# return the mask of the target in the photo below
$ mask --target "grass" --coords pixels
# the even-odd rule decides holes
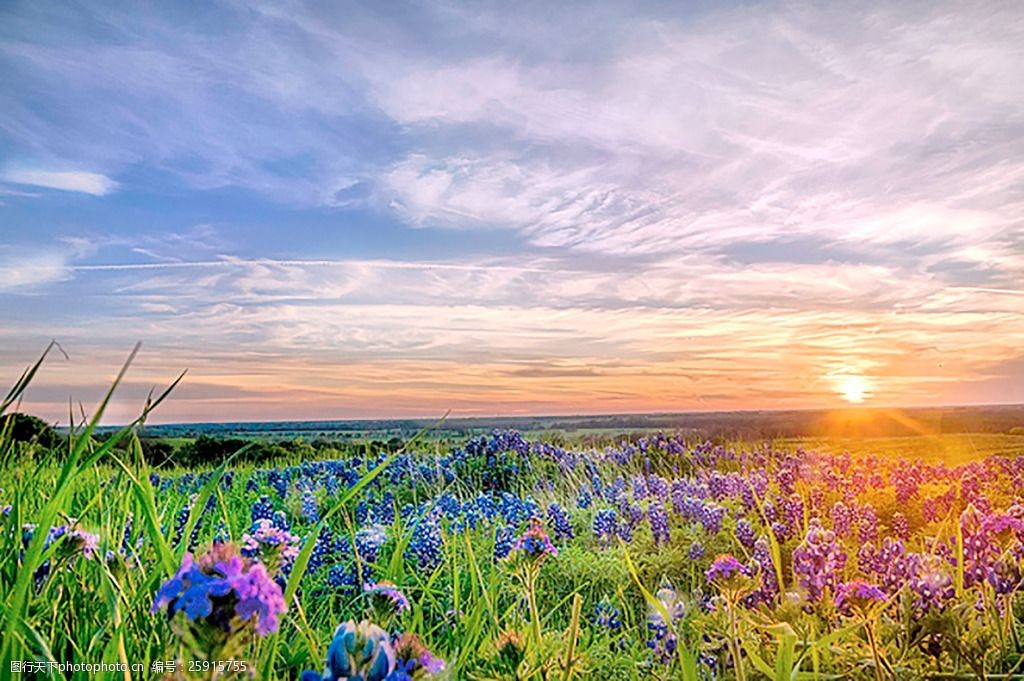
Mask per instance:
[[[238,541],[250,530],[253,502],[267,494],[305,542],[282,586],[289,609],[277,633],[246,643],[243,653],[261,679],[295,679],[302,669],[321,669],[334,627],[346,620],[382,616],[365,595],[333,582],[332,567],[363,581],[391,580],[410,598],[410,611],[385,618],[389,628],[413,633],[447,661],[448,679],[590,679],[815,678],[986,678],[995,672],[1009,679],[1022,666],[1019,584],[1006,595],[984,580],[971,580],[960,511],[982,501],[994,515],[1019,496],[1024,466],[1004,458],[1024,450],[1024,436],[950,435],[853,441],[817,438],[777,442],[778,455],[737,444],[734,450],[666,440],[645,454],[632,447],[595,451],[554,450],[524,453],[513,437],[495,436],[478,452],[417,452],[415,439],[404,452],[354,451],[338,462],[276,462],[274,468],[228,460],[215,467],[153,471],[143,456],[136,429],[169,393],[154,395],[137,421],[101,442],[92,436],[110,395],[90,419],[74,428],[66,446],[50,451],[14,441],[0,427],[0,504],[11,504],[0,529],[0,619],[4,660],[138,663],[148,671],[156,661],[194,659],[198,651],[180,636],[182,622],[149,612],[154,596],[190,550],[201,551],[219,535]],[[956,562],[944,564],[956,593],[940,611],[917,612],[908,571],[890,590],[888,603],[869,622],[837,611],[829,598],[816,600],[803,591],[795,553],[814,516],[833,526],[832,505],[841,500],[872,512],[878,539],[895,532],[899,513],[909,522],[905,563],[948,547]],[[531,564],[493,556],[502,526],[520,535],[530,514],[539,515],[554,531],[548,509],[555,502],[568,512],[574,538],[556,537],[559,554]],[[886,581],[896,560],[870,568],[860,527],[836,540],[848,559],[835,578]],[[732,587],[725,602],[703,575],[718,553],[728,553],[757,568],[755,580]],[[414,526],[435,512],[441,529],[438,565],[424,568]],[[593,533],[596,508],[615,508],[621,523],[639,508],[637,522],[611,542]],[[99,537],[96,555],[89,558],[67,540],[48,541],[46,527],[82,528]],[[374,561],[355,551],[357,532],[374,522],[386,524],[387,540]],[[645,514],[657,502],[670,509],[671,541],[657,545]],[[699,510],[697,517],[675,507],[679,499],[645,491],[660,480],[678,486]],[[765,539],[770,562],[762,568],[740,533],[740,519]],[[0,407],[0,425],[42,364],[31,365]],[[327,530],[336,536],[321,567],[312,568],[316,541]],[[1003,545],[986,566],[1012,560],[1020,571],[1020,543]],[[841,458],[795,453],[798,448],[852,453],[848,473],[837,473]],[[614,628],[595,620],[595,607],[609,602],[622,624]],[[513,509],[491,521],[481,517],[482,498]],[[320,517],[304,518],[302,489],[312,490]],[[929,517],[924,503],[953,493],[941,514]],[[784,588],[752,602],[770,574]],[[915,494],[901,502],[898,481],[915,475]],[[711,530],[701,514],[723,507],[722,527]],[[772,529],[772,518],[790,519],[786,533]],[[286,474],[291,480],[280,495],[273,476]],[[393,494],[391,521],[380,504]],[[594,506],[579,501],[582,492],[594,497]],[[83,671],[66,678],[94,678]],[[0,679],[13,678],[5,664]],[[24,534],[27,522],[41,529]]]

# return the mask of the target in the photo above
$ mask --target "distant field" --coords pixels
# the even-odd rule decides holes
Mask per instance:
[[[901,458],[905,460],[918,459],[931,462],[944,461],[953,464],[982,459],[989,456],[1024,456],[1024,434],[960,433],[953,434],[908,436],[876,438],[796,438],[784,440],[786,446],[837,453],[847,451],[855,455],[877,455]]]

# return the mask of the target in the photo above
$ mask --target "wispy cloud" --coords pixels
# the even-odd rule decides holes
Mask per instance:
[[[19,169],[8,169],[0,173],[0,180],[12,183],[65,191],[82,193],[98,196],[104,196],[116,190],[119,184],[106,176],[98,173],[79,171],[58,171]]]
[[[901,403],[1024,399],[1006,376],[1019,369],[1024,257],[1024,11],[1012,3],[675,5],[609,2],[586,10],[564,3],[540,9],[434,3],[401,16],[372,5],[331,7],[272,2],[211,4],[201,17],[167,6],[125,9],[114,2],[44,11],[32,6],[0,9],[0,66],[11,85],[0,96],[0,141],[45,171],[2,177],[11,221],[0,226],[0,286],[9,294],[0,364],[9,365],[28,342],[67,331],[93,360],[108,357],[129,332],[161,356],[142,368],[148,377],[188,364],[205,387],[186,408],[202,415],[202,400],[239,398],[246,414],[272,417],[284,401],[302,413],[433,413],[449,407],[469,411],[575,411],[815,404],[834,393],[833,377],[856,371],[870,376],[874,400]],[[104,212],[73,213],[49,187],[105,195]],[[56,238],[86,233],[93,253]],[[33,186],[48,210],[22,210]]]

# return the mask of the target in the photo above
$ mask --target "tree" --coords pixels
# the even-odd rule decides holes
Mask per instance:
[[[53,449],[60,445],[63,439],[55,428],[40,418],[29,414],[16,412],[0,417],[0,430],[7,433],[7,437],[13,442],[34,443],[45,449]]]

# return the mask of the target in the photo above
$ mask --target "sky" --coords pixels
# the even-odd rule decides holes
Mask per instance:
[[[157,422],[543,414],[835,407],[851,398],[891,406],[1024,402],[1024,5],[1018,2],[466,2],[66,2],[8,0],[0,4],[0,377],[9,386],[54,338],[67,354],[52,352],[20,408],[56,421],[92,410],[136,342],[143,343],[107,419],[116,423],[134,417],[148,392],[189,373],[152,419]]]

